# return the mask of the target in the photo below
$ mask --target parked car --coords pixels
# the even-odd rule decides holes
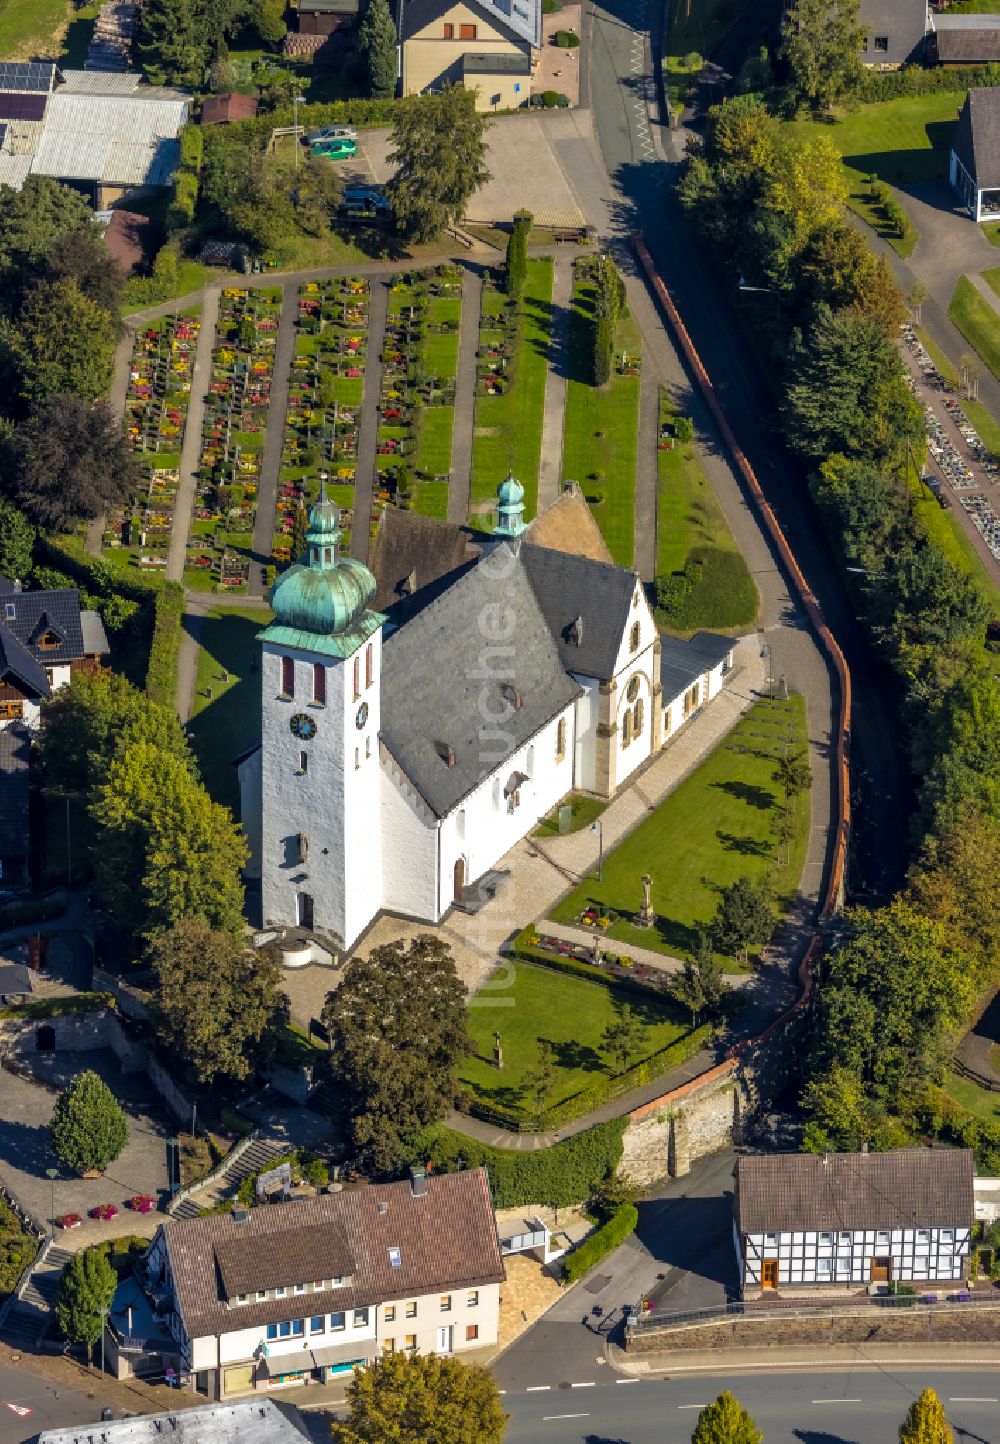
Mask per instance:
[[[334,159],[341,159],[354,157],[357,151],[356,142],[347,139],[325,141],[312,146],[312,155]]]
[[[357,131],[351,126],[336,125],[322,128],[307,133],[304,138],[305,143],[311,146],[337,140],[357,140]]]
[[[348,209],[367,209],[387,212],[391,209],[388,197],[381,191],[368,187],[348,186],[345,190],[343,196],[343,205]]]

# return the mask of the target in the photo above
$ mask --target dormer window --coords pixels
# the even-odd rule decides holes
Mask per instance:
[[[44,650],[50,650],[59,647],[62,639],[55,633],[50,630],[43,633],[39,639],[37,645]]]

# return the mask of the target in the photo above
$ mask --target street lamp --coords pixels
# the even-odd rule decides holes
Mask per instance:
[[[179,1158],[178,1151],[180,1139],[176,1136],[172,1136],[166,1140],[172,1151],[168,1158],[168,1168],[169,1190],[172,1196],[179,1188]],[[173,1181],[176,1169],[177,1181]]]
[[[600,883],[603,878],[603,828],[602,821],[599,819],[591,824],[591,832],[597,832],[599,839],[599,850],[597,879]]]
[[[294,158],[294,170],[298,170],[299,144],[297,115],[298,105],[305,102],[305,98],[297,94],[293,98],[293,136]]]
[[[773,679],[771,665],[771,652],[766,642],[762,647],[760,655],[765,662],[766,668],[766,677],[769,699],[773,700]]]
[[[54,1203],[55,1183],[58,1176],[58,1170],[50,1167],[46,1171],[46,1175],[50,1181],[51,1187],[51,1200],[50,1227],[51,1235],[54,1236],[55,1222],[55,1207]]]

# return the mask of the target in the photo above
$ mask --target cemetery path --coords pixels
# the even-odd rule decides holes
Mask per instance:
[[[467,521],[469,512],[477,366],[482,288],[482,279],[479,271],[466,268],[463,274],[461,319],[448,500],[448,521],[464,525]]]
[[[655,578],[657,547],[658,493],[659,381],[653,365],[643,364],[640,374],[640,384],[635,506],[633,564],[645,583],[652,583]]]
[[[265,590],[266,568],[270,560],[288,400],[290,370],[295,351],[298,304],[298,284],[289,280],[284,286],[269,400],[265,445],[262,460],[247,594],[253,598],[262,597]]]
[[[135,329],[126,325],[119,340],[115,356],[113,380],[108,400],[114,415],[123,423],[130,376]],[[100,557],[106,520],[106,515],[100,515],[88,523],[86,537],[86,550],[91,556]]]
[[[168,580],[181,582],[183,578],[187,542],[196,490],[196,475],[199,467],[206,397],[211,377],[212,354],[221,295],[221,288],[205,290],[202,309],[201,324],[191,380],[190,402],[184,432],[180,461],[178,490],[176,495],[166,574]]]
[[[362,410],[359,428],[354,507],[351,542],[351,555],[367,565],[376,473],[376,451],[382,383],[382,363],[388,302],[388,286],[385,280],[371,277],[367,353]]]
[[[553,271],[552,308],[552,325],[549,350],[549,367],[546,375],[543,422],[539,469],[537,511],[541,512],[557,500],[560,489],[569,356],[573,267],[572,258],[557,253]]]

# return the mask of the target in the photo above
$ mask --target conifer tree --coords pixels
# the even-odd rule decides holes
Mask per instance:
[[[505,284],[507,294],[515,301],[520,301],[526,280],[527,260],[527,237],[530,226],[530,218],[526,220],[520,216],[515,218],[506,253]]]
[[[727,1389],[700,1412],[691,1444],[762,1444],[763,1435],[751,1416]]]
[[[137,46],[139,64],[152,84],[199,85],[208,59],[207,39],[193,0],[147,0],[141,9]]]
[[[397,76],[397,40],[395,27],[387,0],[370,0],[359,30],[359,48],[366,61],[369,91],[372,98],[383,99],[392,97],[395,92]]]
[[[946,1420],[943,1405],[933,1389],[927,1387],[912,1404],[899,1431],[900,1444],[953,1444],[953,1433]]]
[[[105,1315],[112,1301],[117,1285],[117,1276],[106,1255],[94,1246],[72,1256],[63,1272],[56,1304],[56,1311],[60,1327],[67,1338],[73,1342],[86,1344],[89,1364],[94,1343],[100,1338]]]
[[[66,1167],[80,1173],[91,1170],[104,1171],[121,1153],[127,1140],[127,1118],[101,1077],[89,1069],[75,1077],[58,1097],[50,1123],[51,1140],[54,1151]]]

